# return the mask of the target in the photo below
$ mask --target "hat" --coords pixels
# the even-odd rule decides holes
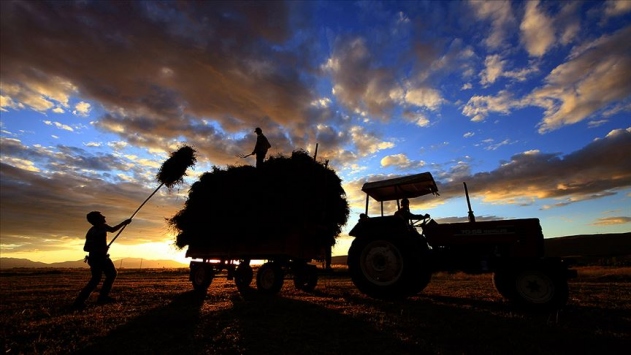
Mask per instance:
[[[262,133],[262,132],[261,128],[257,127],[256,127],[254,131],[254,132],[258,133]]]

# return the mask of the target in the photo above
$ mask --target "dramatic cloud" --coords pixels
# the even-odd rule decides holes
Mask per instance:
[[[569,61],[555,68],[547,77],[545,86],[534,91],[529,98],[533,104],[545,108],[545,116],[539,126],[539,131],[543,133],[557,129],[564,125],[574,124],[588,118],[597,111],[604,109],[616,102],[623,102],[628,99],[631,92],[631,40],[631,25],[609,36],[605,36],[577,47],[570,56]]]
[[[466,182],[475,187],[475,195],[481,197],[488,202],[528,203],[540,199],[552,199],[559,200],[565,204],[600,198],[631,186],[631,163],[627,152],[631,151],[631,128],[624,130],[616,130],[609,133],[606,137],[598,139],[581,149],[565,156],[537,151],[530,151],[516,155],[495,170],[487,173],[479,173],[466,178]],[[440,187],[442,197],[458,196],[462,187],[457,183],[449,183]]]
[[[386,68],[376,66],[371,60],[371,55],[364,39],[360,38],[338,39],[333,55],[327,62],[324,69],[331,74],[334,84],[333,90],[335,95],[341,103],[356,112],[366,111],[379,117],[383,116],[393,108],[394,104],[402,89],[397,86],[392,72]]]
[[[69,95],[80,94],[84,101],[73,108],[77,114],[86,114],[89,102],[97,101],[110,113],[101,119],[100,127],[123,135],[127,132],[173,139],[196,127],[204,116],[220,122],[223,130],[232,133],[265,125],[273,127],[284,125],[302,135],[307,118],[306,111],[313,99],[311,88],[312,79],[304,73],[313,72],[308,61],[310,44],[308,37],[301,43],[292,43],[292,51],[284,50],[285,41],[290,38],[289,15],[296,20],[302,15],[283,2],[261,3],[255,6],[242,6],[238,3],[184,3],[178,8],[179,16],[174,16],[170,9],[154,2],[65,2],[53,3],[31,2],[2,2],[2,108],[10,107],[17,108],[17,102],[42,113],[57,106],[70,108]],[[152,148],[159,147],[160,141],[150,138],[143,145]]]
[[[463,108],[462,113],[475,122],[482,122],[490,113],[510,114],[513,110],[531,106],[536,106],[545,109],[544,118],[539,124],[539,133],[545,133],[557,129],[563,126],[577,123],[587,119],[600,110],[611,110],[615,112],[628,109],[631,86],[631,44],[628,40],[631,35],[631,26],[610,35],[577,46],[572,52],[568,61],[554,68],[546,78],[544,86],[534,90],[523,98],[517,98],[508,91],[504,90],[495,95],[483,96],[478,95],[472,96]],[[528,72],[514,73],[502,73],[504,63],[498,55],[488,56],[485,62],[486,68],[482,75],[482,83],[493,83],[500,76],[508,76],[521,77],[537,69],[532,67]]]

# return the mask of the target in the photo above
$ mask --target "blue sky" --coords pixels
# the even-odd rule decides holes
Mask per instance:
[[[546,237],[627,232],[631,229],[631,2],[393,1],[184,2],[15,1],[1,3],[1,161],[1,255],[47,262],[81,259],[87,212],[100,209],[112,225],[128,217],[157,186],[154,175],[170,153],[185,143],[198,150],[198,163],[178,189],[162,191],[147,204],[112,247],[112,256],[184,260],[184,252],[173,247],[174,235],[164,221],[183,207],[190,184],[211,167],[255,163],[236,156],[251,152],[255,139],[253,127],[261,127],[273,146],[269,154],[288,154],[299,148],[313,153],[317,142],[319,160],[328,160],[343,181],[352,212],[333,254],[344,255],[352,239],[346,235],[364,207],[363,182],[429,171],[438,182],[440,196],[419,198],[411,206],[443,223],[466,220],[467,211],[462,182],[468,185],[477,220],[539,217]]]

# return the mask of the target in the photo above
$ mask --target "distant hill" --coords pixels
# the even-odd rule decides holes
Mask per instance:
[[[51,263],[38,262],[25,259],[1,257],[0,260],[0,269],[23,268],[87,268],[90,266],[82,260]],[[150,260],[138,258],[123,258],[125,259],[112,260],[117,268],[123,268],[136,269],[140,268],[144,269],[165,268],[185,268],[189,266],[186,264],[170,260]]]
[[[608,234],[580,235],[562,237],[545,239],[545,246],[546,256],[569,257],[581,257],[585,258],[604,257],[631,256],[631,231],[630,233]]]

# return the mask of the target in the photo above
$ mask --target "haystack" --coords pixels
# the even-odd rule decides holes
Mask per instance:
[[[206,172],[191,187],[188,198],[183,209],[170,219],[170,223],[177,233],[176,245],[181,248],[187,245],[197,247],[211,246],[216,247],[247,243],[259,242],[268,238],[283,238],[289,233],[298,232],[306,238],[316,238],[318,245],[332,246],[348,218],[349,210],[341,180],[334,171],[313,159],[305,151],[296,151],[289,157],[279,155],[270,158],[257,168],[250,166],[231,166],[224,170],[216,167],[210,172]]]

